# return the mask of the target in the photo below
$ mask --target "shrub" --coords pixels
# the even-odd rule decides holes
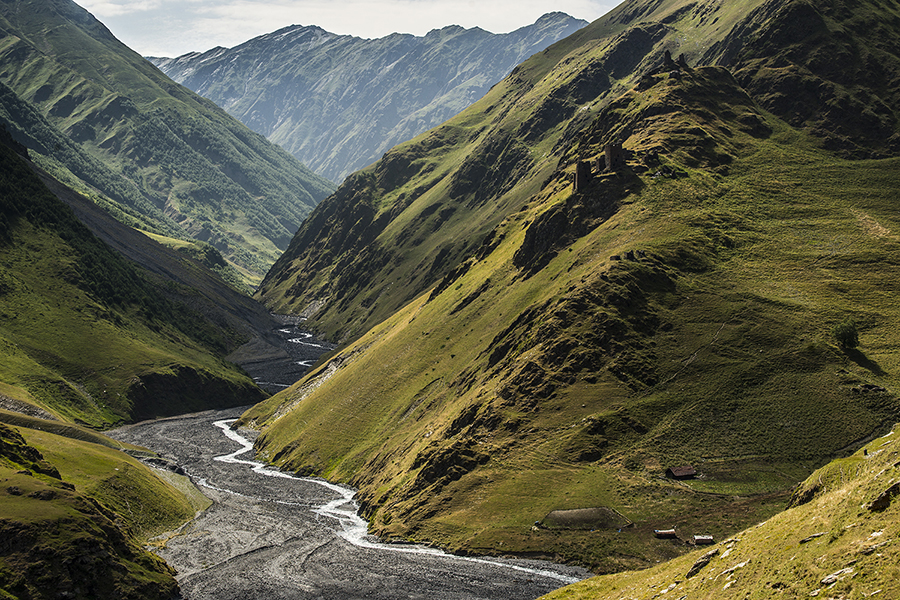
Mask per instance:
[[[833,326],[832,333],[842,349],[846,350],[856,348],[859,344],[857,325],[853,319],[847,319]]]

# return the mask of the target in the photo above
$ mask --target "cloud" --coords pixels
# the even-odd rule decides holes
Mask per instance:
[[[382,37],[396,32],[424,35],[431,30],[455,24],[468,28],[477,27],[496,33],[505,33],[532,23],[545,13],[560,11],[591,22],[616,6],[614,0],[467,0],[286,0],[80,0],[80,4],[97,16],[119,39],[143,55],[176,56],[192,51],[204,51],[215,46],[232,47],[254,37],[294,24],[319,26],[332,33],[370,38]]]
[[[158,8],[164,4],[164,0],[121,0],[117,2],[110,0],[81,0],[79,4],[99,19],[114,17],[153,10]]]

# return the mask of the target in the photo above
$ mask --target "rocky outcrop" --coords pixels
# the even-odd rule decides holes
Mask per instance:
[[[213,406],[224,408],[252,404],[264,400],[267,394],[247,380],[243,382],[231,381],[191,367],[175,365],[167,372],[148,373],[137,378],[129,388],[127,394],[132,403],[131,417],[135,421],[205,410]]]

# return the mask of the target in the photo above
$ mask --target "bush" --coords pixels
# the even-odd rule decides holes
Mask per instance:
[[[837,324],[832,328],[832,333],[842,349],[846,350],[856,348],[859,344],[857,325],[853,319],[847,319]]]

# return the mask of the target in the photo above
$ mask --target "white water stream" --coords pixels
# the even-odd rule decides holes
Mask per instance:
[[[477,563],[524,572],[534,575],[553,579],[568,584],[575,583],[581,579],[543,569],[537,569],[481,558],[463,557],[445,553],[437,549],[415,545],[405,545],[401,546],[376,542],[368,535],[366,522],[357,514],[358,506],[353,499],[355,492],[351,488],[331,483],[318,478],[300,477],[274,469],[261,462],[238,457],[253,450],[253,444],[228,426],[236,419],[227,419],[214,422],[215,426],[221,429],[227,437],[242,446],[230,454],[214,457],[214,460],[226,463],[247,465],[256,473],[264,476],[291,479],[320,485],[338,494],[338,498],[321,506],[310,507],[316,514],[337,520],[341,528],[336,534],[350,543],[358,547],[401,553],[437,556],[452,560]],[[232,494],[237,493],[216,488],[202,480],[197,483],[209,488]],[[296,506],[308,506],[302,503],[275,501],[281,504]]]
[[[287,341],[292,343],[305,345],[311,347],[323,349],[327,349],[326,346],[305,341],[313,337],[313,333],[303,332],[299,332],[302,337],[292,338]],[[280,329],[279,331],[283,333],[290,334],[294,332],[289,329]]]

